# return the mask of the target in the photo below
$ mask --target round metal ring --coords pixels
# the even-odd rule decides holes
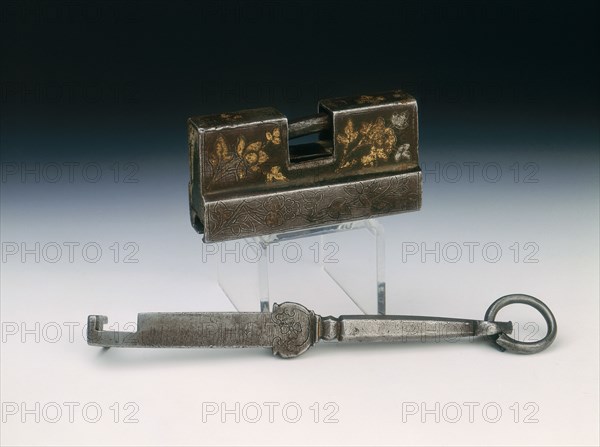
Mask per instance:
[[[505,350],[516,353],[523,354],[532,354],[542,351],[550,346],[556,338],[557,330],[557,326],[555,318],[550,309],[540,300],[532,296],[521,294],[510,294],[502,297],[495,301],[487,310],[484,319],[487,321],[495,321],[495,318],[500,309],[512,304],[523,304],[531,306],[541,313],[547,325],[547,334],[540,340],[533,342],[524,342],[516,340],[505,334],[500,334],[496,340],[496,344]]]

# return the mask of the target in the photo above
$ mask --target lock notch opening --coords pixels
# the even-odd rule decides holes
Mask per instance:
[[[330,115],[323,113],[301,118],[289,121],[289,160],[292,165],[311,161],[318,164],[333,162],[333,146]],[[297,140],[293,144],[292,140]]]

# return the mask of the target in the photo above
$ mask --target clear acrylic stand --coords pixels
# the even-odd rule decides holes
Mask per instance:
[[[321,314],[333,314],[361,312],[367,314],[385,314],[386,295],[384,273],[385,268],[384,233],[382,225],[375,218],[360,221],[233,241],[221,242],[211,251],[218,252],[218,283],[237,311],[269,311],[274,302],[296,301]]]

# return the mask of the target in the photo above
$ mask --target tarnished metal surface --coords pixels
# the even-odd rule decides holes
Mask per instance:
[[[190,164],[190,208],[192,224],[199,233],[203,233],[205,243],[295,230],[419,209],[421,202],[421,172],[419,167],[417,105],[413,97],[396,90],[380,94],[324,100],[320,101],[317,115],[290,121],[273,107],[190,118],[188,124]],[[319,131],[319,142],[291,145],[289,139]]]
[[[451,340],[456,338],[489,335],[506,332],[510,333],[512,329],[511,323],[493,323],[482,321],[430,317],[392,316],[380,316],[376,317],[360,316],[342,316],[337,319],[339,324],[338,341],[361,342],[376,341],[391,342],[424,341],[428,339]]]
[[[547,348],[555,340],[557,332],[557,326],[555,318],[550,309],[540,300],[532,296],[521,294],[513,294],[501,298],[494,302],[488,309],[485,315],[485,320],[493,321],[500,309],[512,304],[524,304],[535,308],[543,317],[547,325],[547,333],[545,337],[537,341],[531,342],[524,342],[516,340],[507,335],[511,332],[497,334],[495,337],[495,342],[501,350],[507,350],[522,354],[530,354],[539,352]]]
[[[174,348],[209,347],[272,347],[273,353],[285,358],[296,356],[304,352],[317,341],[321,318],[299,304],[291,303],[284,303],[280,305],[274,304],[272,312],[255,312],[242,313],[236,312],[214,313],[146,313],[138,314],[138,327],[136,332],[105,331],[102,326],[107,323],[107,317],[98,315],[89,315],[88,320],[87,340],[89,345],[107,347],[141,347]]]
[[[433,317],[409,316],[358,316],[322,317],[296,303],[274,304],[272,313],[139,313],[137,332],[104,331],[103,326],[108,320],[105,316],[91,314],[88,318],[88,343],[93,346],[112,347],[180,347],[272,347],[273,353],[284,358],[297,357],[320,340],[347,342],[368,342],[451,341],[463,337],[490,337],[501,349],[522,354],[536,353],[550,347],[556,336],[556,322],[552,313],[540,300],[526,295],[508,295],[494,302],[487,312],[484,320],[475,320]],[[515,303],[522,303],[534,307],[542,314],[548,325],[548,333],[543,339],[536,342],[520,342],[507,336],[512,332],[512,322],[494,322],[495,314],[503,307]]]

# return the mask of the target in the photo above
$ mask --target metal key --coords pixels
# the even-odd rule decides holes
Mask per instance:
[[[303,353],[320,340],[346,342],[398,342],[455,339],[459,337],[490,337],[500,349],[522,354],[538,353],[550,346],[556,337],[557,329],[555,318],[550,310],[542,301],[528,295],[516,294],[502,297],[493,303],[488,309],[483,320],[476,320],[415,316],[380,316],[354,315],[335,317],[322,317],[296,303],[274,304],[272,312],[174,313],[138,313],[137,332],[104,331],[103,325],[107,323],[107,316],[89,315],[88,320],[87,339],[89,345],[105,347],[150,347],[154,348],[231,347],[272,347],[273,353],[283,358],[293,358]],[[522,342],[508,336],[512,331],[512,322],[498,322],[493,319],[501,308],[514,303],[526,304],[538,310],[546,321],[548,330],[545,337],[536,342]]]

